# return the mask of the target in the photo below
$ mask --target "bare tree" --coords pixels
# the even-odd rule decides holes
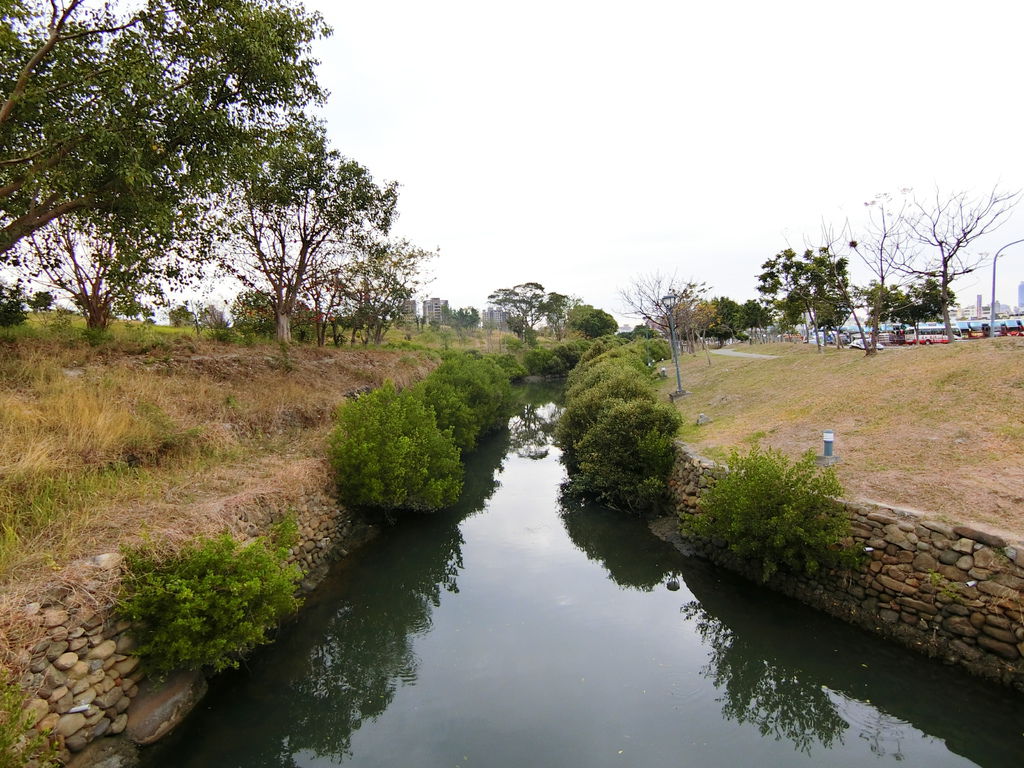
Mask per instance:
[[[850,247],[871,271],[872,281],[864,293],[869,306],[871,326],[870,343],[865,345],[869,356],[877,353],[878,335],[881,321],[891,291],[901,287],[902,266],[911,262],[914,258],[916,241],[911,239],[908,218],[908,204],[905,197],[895,203],[891,194],[883,193],[864,203],[868,213],[867,221],[859,237],[851,238]],[[901,195],[905,195],[910,190],[901,190]]]
[[[164,254],[139,244],[133,249],[117,244],[114,239],[90,223],[72,216],[52,221],[49,226],[30,235],[27,246],[19,247],[21,267],[32,275],[32,279],[65,294],[83,313],[88,329],[105,330],[113,318],[117,304],[137,302],[141,295],[159,296],[162,292],[161,281],[173,277],[178,271]]]
[[[986,196],[971,198],[968,192],[960,192],[944,196],[936,189],[934,199],[926,202],[914,201],[915,214],[909,221],[911,235],[918,243],[931,249],[931,256],[921,262],[912,259],[900,267],[908,274],[939,279],[940,301],[948,340],[952,343],[955,339],[949,312],[951,282],[958,277],[971,273],[984,262],[984,256],[969,254],[965,250],[971,243],[1001,226],[1009,217],[1021,196],[1021,191],[1005,192],[994,187]]]
[[[636,277],[626,288],[620,290],[620,295],[626,314],[642,319],[651,326],[666,334],[669,330],[668,316],[666,308],[666,297],[674,296],[675,313],[673,318],[680,341],[684,341],[691,352],[695,351],[698,340],[706,330],[711,321],[705,306],[708,285],[691,281],[682,281],[674,275],[668,276],[656,271]]]

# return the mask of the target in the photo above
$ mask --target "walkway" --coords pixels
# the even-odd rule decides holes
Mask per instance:
[[[730,349],[715,349],[709,351],[713,354],[728,356],[758,359],[774,359],[778,356],[753,353],[741,352]]]

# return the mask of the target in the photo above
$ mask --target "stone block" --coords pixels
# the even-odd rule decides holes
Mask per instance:
[[[86,658],[90,660],[96,659],[101,660],[105,660],[114,654],[116,650],[116,642],[113,640],[104,640],[89,651]]]
[[[958,536],[972,540],[993,547],[1001,548],[1006,546],[1006,540],[1000,536],[968,526],[954,526],[954,531]]]
[[[1007,660],[1014,661],[1020,658],[1020,654],[1016,646],[996,639],[984,634],[977,636],[977,644],[981,647]]]
[[[68,737],[75,733],[85,726],[86,722],[86,717],[81,713],[73,713],[61,716],[58,721],[54,730],[55,733],[60,736]]]
[[[976,542],[967,538],[961,538],[954,542],[951,548],[955,551],[964,554],[969,554],[973,553]]]
[[[79,660],[78,654],[69,651],[62,654],[52,662],[58,670],[66,671],[71,669]]]
[[[980,634],[978,629],[974,627],[966,617],[960,616],[951,616],[942,621],[942,626],[947,632],[964,637],[976,637]]]
[[[132,706],[125,732],[128,738],[140,746],[153,743],[174,728],[192,709],[207,691],[206,680],[198,672],[179,672],[171,675],[160,685],[146,683],[140,691]]]

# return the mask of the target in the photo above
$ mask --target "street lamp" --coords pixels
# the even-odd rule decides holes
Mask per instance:
[[[678,300],[678,296],[674,293],[670,293],[662,298],[662,303],[668,316],[672,354],[675,370],[677,382],[677,389],[674,393],[670,394],[670,398],[674,399],[687,393],[682,389],[679,359],[674,328],[674,315]]]
[[[992,293],[990,311],[990,338],[996,338],[996,267],[997,259],[1004,250],[1014,245],[1024,242],[1024,238],[1011,242],[1003,246],[998,250],[993,258],[992,281]]]

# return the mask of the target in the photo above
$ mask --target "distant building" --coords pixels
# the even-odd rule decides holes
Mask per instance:
[[[1017,312],[1024,312],[1024,281],[1019,283],[1018,289]]]
[[[508,315],[506,311],[502,309],[494,307],[488,307],[481,313],[481,317],[484,328],[492,328],[497,330],[508,331]]]
[[[434,324],[440,324],[447,313],[448,309],[448,300],[436,298],[425,299],[422,303],[422,314],[425,321]]]
[[[974,318],[980,318],[984,317],[983,310],[983,304],[982,295],[978,294],[976,297],[975,311]]]
[[[416,299],[409,299],[404,303],[402,313],[403,319],[409,322],[415,322],[418,313],[417,312],[418,305]]]

